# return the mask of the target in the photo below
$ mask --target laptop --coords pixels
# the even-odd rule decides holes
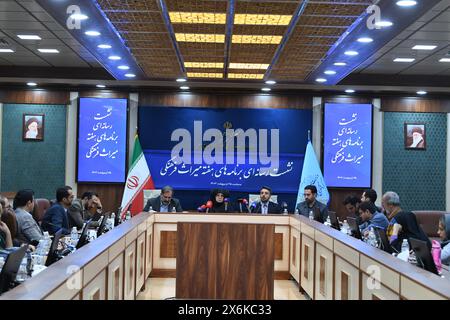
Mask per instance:
[[[64,236],[64,235],[62,231],[64,230],[61,229],[57,231],[53,237],[52,243],[50,247],[49,253],[46,260],[45,266],[49,266],[58,260],[59,260],[58,251],[58,246],[60,238]]]
[[[106,215],[102,215],[101,218],[102,219],[100,224],[97,230],[97,237],[100,237],[103,233],[105,229],[109,214],[104,214]]]
[[[26,253],[28,247],[29,246],[25,245],[10,253],[7,257],[4,265],[1,271],[0,276],[0,294],[8,291],[12,284],[15,280],[20,267],[22,261]]]
[[[417,266],[428,271],[438,275],[438,272],[436,267],[430,250],[427,244],[427,242],[420,240],[412,238],[409,238],[409,242],[411,246],[411,248],[415,253],[417,262]]]
[[[84,223],[80,238],[79,239],[76,246],[76,249],[78,249],[85,245],[88,241],[86,240],[88,240],[87,235],[88,237],[88,227],[91,221],[91,220],[88,221]]]
[[[332,211],[328,211],[329,216],[330,218],[331,226],[335,229],[339,231],[340,229],[339,221],[338,221],[337,217],[336,212]]]
[[[354,237],[358,239],[362,240],[362,238],[358,223],[357,224],[356,218],[351,217],[347,217],[347,221],[349,225],[353,237]]]
[[[379,249],[380,249],[390,254],[393,252],[392,248],[386,234],[386,232],[384,229],[378,228],[375,227],[374,230],[379,240],[380,245]]]

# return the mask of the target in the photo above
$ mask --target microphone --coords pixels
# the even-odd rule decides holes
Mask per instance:
[[[206,205],[204,204],[202,205],[200,207],[199,206],[197,210],[199,211],[197,212],[205,212],[206,210]]]
[[[211,200],[207,202],[206,205],[206,213],[209,213],[209,208],[210,210],[213,206],[213,202]]]
[[[248,208],[249,213],[253,213],[251,211],[256,208],[257,204],[257,202],[252,202],[252,203]]]
[[[288,204],[286,202],[282,202],[281,205],[282,210],[283,214],[288,214],[288,210],[287,207],[288,209]]]
[[[228,210],[227,207],[228,209],[228,204],[230,200],[229,198],[224,198],[225,212],[229,211]]]
[[[248,202],[247,199],[243,198],[237,200],[239,204],[239,212],[242,213],[243,213],[243,205],[246,206],[248,206]]]

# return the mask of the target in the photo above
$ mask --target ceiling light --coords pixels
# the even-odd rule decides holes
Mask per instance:
[[[15,52],[11,49],[0,49],[0,53],[13,53]]]
[[[44,53],[59,53],[59,50],[55,49],[38,49],[39,52]]]
[[[417,91],[416,93],[419,95],[425,95],[428,93],[425,91]]]
[[[318,78],[317,77],[316,82],[323,83],[327,82],[328,81],[324,78]]]
[[[18,35],[16,36],[23,40],[42,40],[42,38],[36,35]]]
[[[348,56],[355,56],[359,54],[357,51],[356,51],[348,50],[350,51],[346,51],[344,54]]]
[[[184,66],[187,68],[213,68],[222,69],[224,64],[223,62],[184,62]]]
[[[184,90],[188,90],[191,88],[187,86],[181,86],[180,89]]]
[[[88,16],[87,16],[83,14],[73,14],[69,17],[72,19],[77,20],[84,20],[88,19]]]
[[[92,31],[89,31],[85,32],[86,35],[91,36],[100,36],[101,34],[100,32],[91,30]]]
[[[204,73],[192,72],[188,72],[187,75],[190,78],[223,78],[223,74],[221,73]]]
[[[327,70],[323,73],[329,75],[335,75],[336,73],[336,71],[331,70]]]
[[[232,43],[245,44],[280,44],[282,39],[282,36],[270,35],[233,35],[232,38]]]
[[[113,56],[109,56],[108,59],[113,60],[121,60],[121,57],[119,56],[111,55]]]
[[[393,25],[393,23],[389,21],[379,21],[375,23],[375,26],[383,28],[384,27],[389,27]]]
[[[172,24],[178,23],[195,24],[226,24],[226,13],[213,13],[191,12],[169,12],[170,20]]]
[[[355,93],[355,90],[351,89],[347,89],[346,91],[345,89],[345,92],[350,94],[351,93]]]
[[[276,81],[272,80],[267,80],[269,81],[264,82],[269,85],[273,85],[276,84]]]
[[[368,37],[361,37],[363,38],[359,38],[357,41],[361,43],[369,43],[373,42],[373,39]]]
[[[443,58],[438,61],[440,62],[450,62],[450,58]]]
[[[104,88],[107,86],[100,84],[96,85],[97,88]]]
[[[269,65],[269,64],[248,63],[247,63],[230,63],[229,68],[232,69],[249,69],[264,70],[268,69]]]
[[[175,81],[180,82],[185,82],[188,80],[184,78],[179,78]]]
[[[415,58],[396,58],[392,61],[396,62],[407,63],[414,62],[415,60]]]
[[[124,77],[132,78],[136,77],[136,75],[132,73],[128,73],[124,75],[126,76]]]
[[[263,25],[284,26],[288,26],[292,18],[292,15],[284,15],[262,14],[235,14],[234,21],[234,25]]]
[[[344,62],[337,62],[333,64],[336,66],[345,66],[348,64]]]
[[[32,82],[28,82],[27,85],[33,87],[33,86],[37,86],[37,83]]]
[[[102,44],[98,45],[98,48],[103,49],[111,49],[112,47],[111,45],[107,44]]]
[[[128,70],[131,68],[129,66],[125,65],[122,65],[118,66],[118,69],[123,70]]]
[[[403,7],[409,7],[414,6],[418,3],[416,1],[408,0],[400,0],[402,1],[397,1],[396,5]]]
[[[265,92],[267,92],[271,91],[271,88],[269,88],[265,87],[265,88],[260,89]]]
[[[225,35],[223,34],[206,34],[186,33],[175,33],[176,40],[179,42],[190,42],[211,43],[224,43],[225,41]]]
[[[236,73],[229,73],[228,76],[229,79],[262,79],[264,78],[264,74],[254,74]]]
[[[433,50],[438,47],[435,45],[417,45],[412,48],[414,50]]]

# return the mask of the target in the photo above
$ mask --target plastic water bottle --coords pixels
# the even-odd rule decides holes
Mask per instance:
[[[401,248],[401,252],[405,252],[405,251],[409,253],[410,249],[409,251],[409,247],[408,240],[407,239],[403,239],[402,245]]]
[[[73,227],[71,231],[71,236],[70,236],[73,243],[77,241],[78,241],[78,232],[76,227]]]
[[[347,220],[344,220],[341,230],[341,232],[346,234],[348,235],[350,230]]]
[[[311,221],[315,219],[314,218],[313,210],[310,210],[309,213],[309,218]]]
[[[288,212],[287,208],[284,208],[283,213],[285,215],[289,214],[288,213]]]
[[[325,223],[324,224],[324,225],[329,226],[331,226],[331,222],[330,217],[327,217],[327,219]]]
[[[131,218],[131,212],[129,211],[127,211],[125,218],[125,220],[130,220]]]
[[[371,227],[369,231],[369,233],[367,243],[372,246],[374,247],[378,247],[378,244],[377,240],[373,227]]]
[[[152,212],[153,210],[152,206],[149,207],[149,212]]]
[[[176,213],[176,208],[174,206],[172,209],[172,213]]]
[[[299,210],[296,208],[294,213],[295,215],[299,215]]]
[[[108,222],[108,230],[110,230],[114,229],[115,219],[115,213],[113,212],[107,222]]]

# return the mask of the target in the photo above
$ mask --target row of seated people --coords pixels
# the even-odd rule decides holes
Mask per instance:
[[[49,201],[44,199],[39,200],[45,204],[41,207],[34,197],[34,191],[27,189],[21,190],[17,192],[14,198],[12,208],[8,199],[4,196],[0,196],[1,211],[0,234],[0,249],[4,249],[13,246],[19,246],[24,243],[33,245],[37,245],[44,236],[45,231],[52,235],[61,229],[64,234],[69,234],[71,229],[74,227],[81,229],[85,222],[89,222],[89,227],[98,227],[98,221],[102,214],[102,207],[101,202],[97,194],[93,192],[85,192],[80,199],[75,199],[71,186],[66,187],[58,188],[56,192],[56,200],[51,206]]]

